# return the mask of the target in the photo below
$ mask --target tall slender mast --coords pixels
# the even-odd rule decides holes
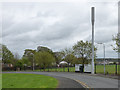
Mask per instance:
[[[91,15],[92,27],[92,74],[94,74],[94,20],[95,22],[94,18],[95,14],[94,13],[94,7],[92,7],[91,10]]]

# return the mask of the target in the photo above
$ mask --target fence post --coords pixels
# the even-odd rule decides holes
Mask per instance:
[[[95,64],[95,75],[96,73],[96,62]]]
[[[115,73],[117,76],[117,63],[116,65]]]

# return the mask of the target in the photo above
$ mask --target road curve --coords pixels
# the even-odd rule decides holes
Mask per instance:
[[[47,75],[45,76],[50,76],[56,78],[58,80],[58,84],[60,84],[56,87],[59,88],[80,88],[83,89],[81,88],[85,89],[84,88],[80,83],[75,80],[69,78],[63,77],[52,75]],[[28,73],[35,74],[39,74],[41,73],[29,72],[2,72],[5,73]],[[42,73],[42,75],[43,75],[43,74]]]
[[[56,77],[54,76],[69,78],[73,80],[75,80],[80,83],[85,87],[90,88],[114,88],[112,89],[117,88],[118,88],[118,80],[116,79],[101,77],[95,75],[85,74],[71,72],[67,73],[69,72],[13,72],[16,73],[31,73],[45,75],[49,76],[53,76]]]

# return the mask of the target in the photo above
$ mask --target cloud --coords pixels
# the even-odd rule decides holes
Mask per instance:
[[[17,52],[21,55],[21,57],[24,52],[24,50],[28,48],[35,49],[40,45],[49,47],[50,48],[54,51],[60,51],[60,50],[65,48],[66,47],[72,47],[77,41],[82,40],[86,41],[86,40],[90,41],[92,39],[91,36],[92,33],[91,28],[91,21],[90,17],[91,13],[90,12],[91,8],[91,3],[87,2],[81,3],[75,3],[71,2],[71,3],[64,2],[58,3],[60,2],[47,3],[43,2],[45,3],[4,3],[3,6],[2,20],[3,18],[2,26],[3,32],[2,34],[3,44],[7,45],[9,49],[13,52]],[[117,15],[116,5],[107,3],[105,4],[98,4],[98,3],[95,5],[96,9],[95,32],[95,42],[99,42],[108,43],[112,41],[112,35],[115,35],[117,32],[117,21],[118,17],[116,17]],[[108,48],[107,51],[111,52],[106,56],[110,58],[113,51],[112,48]],[[102,52],[98,53],[98,57],[102,56]],[[116,56],[115,52],[113,56],[112,54],[112,57]]]

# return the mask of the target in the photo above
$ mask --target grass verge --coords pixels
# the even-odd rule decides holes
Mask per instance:
[[[23,74],[9,73],[4,73],[2,76],[2,88],[56,88],[58,86],[58,82],[55,78],[48,76],[33,74]]]

